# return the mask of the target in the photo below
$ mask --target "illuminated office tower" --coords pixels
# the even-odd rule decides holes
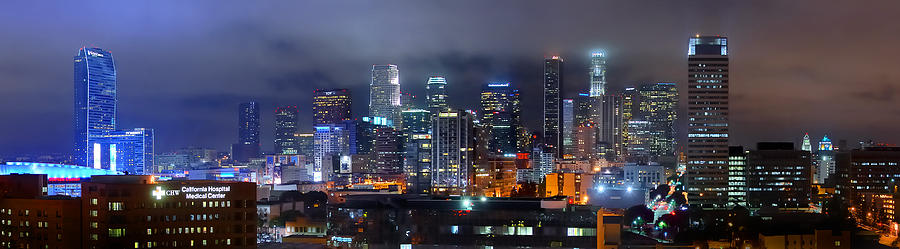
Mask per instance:
[[[307,158],[312,158],[314,153],[314,133],[296,133],[295,135],[298,153],[299,155],[303,155]]]
[[[406,178],[408,193],[421,194],[426,194],[431,192],[431,179],[432,141],[432,135],[428,133],[409,133],[404,148],[404,174]]]
[[[805,134],[802,140],[801,150],[811,152],[812,150],[811,142],[808,133],[805,133]]]
[[[116,129],[117,107],[117,74],[114,59],[110,52],[97,48],[86,48],[82,47],[74,58],[74,144],[74,156],[75,164],[95,168],[101,167],[93,165],[93,146],[95,137],[103,135]]]
[[[407,134],[421,134],[428,133],[431,129],[431,113],[428,111],[420,109],[412,109],[408,110],[401,111],[402,123],[402,131]]]
[[[239,104],[239,142],[233,145],[231,151],[233,159],[238,162],[247,162],[253,158],[258,158],[260,154],[259,134],[260,126],[260,111],[258,103],[254,101]]]
[[[401,96],[399,78],[399,71],[397,65],[373,65],[372,72],[372,77],[370,89],[369,116],[376,117],[382,117],[386,118],[395,124],[399,125],[400,119]]]
[[[544,60],[543,97],[544,97],[543,124],[543,141],[546,147],[557,157],[561,155],[561,150],[563,140],[561,131],[562,125],[562,100],[561,95],[563,92],[563,83],[562,78],[563,60],[558,56],[553,56]]]
[[[640,87],[640,112],[642,116],[642,120],[649,122],[649,136],[648,145],[650,160],[659,162],[661,158],[671,158],[665,161],[674,161],[675,155],[676,132],[675,127],[675,121],[677,117],[677,110],[678,96],[676,84],[669,82],[659,82],[661,83],[645,84]]]
[[[312,179],[317,182],[329,180],[325,179],[326,171],[332,170],[324,166],[329,165],[333,156],[342,156],[350,154],[349,138],[349,134],[347,126],[348,121],[341,124],[323,124],[315,127],[314,139],[313,168],[311,171]]]
[[[728,173],[728,201],[726,205],[731,207],[736,206],[747,206],[747,151],[744,150],[742,146],[729,146]]]
[[[589,97],[600,97],[606,94],[606,83],[607,85],[606,74],[607,69],[606,62],[606,58],[604,52],[600,51],[591,52],[590,84]]]
[[[350,91],[347,89],[317,89],[314,91],[313,102],[313,115],[314,125],[325,124],[337,124],[347,120],[351,120],[351,100]]]
[[[689,39],[688,58],[688,91],[687,101],[688,138],[686,146],[687,163],[685,185],[692,204],[697,204],[704,208],[722,208],[727,201],[728,178],[729,126],[729,93],[728,89],[729,61],[727,50],[727,38],[716,36],[698,36]]]
[[[445,78],[441,76],[433,76],[428,79],[426,86],[426,90],[427,108],[434,116],[441,111],[447,110],[448,106],[447,99],[448,101],[447,86],[447,82]]]
[[[275,153],[280,154],[298,154],[297,141],[296,137],[299,112],[297,106],[285,106],[276,108],[275,113],[275,132],[274,145]]]
[[[475,159],[474,150],[475,145],[474,118],[470,113],[459,110],[441,111],[433,120],[432,137],[431,181],[433,193],[449,195],[470,195],[475,192],[469,187],[473,184],[474,174],[474,163]]]
[[[626,151],[625,155],[628,161],[634,162],[633,158],[636,157],[630,153],[635,149],[630,147],[634,142],[631,134],[639,131],[632,131],[629,122],[636,120],[642,120],[640,116],[640,94],[637,87],[630,86],[624,88],[622,95],[621,110],[622,128],[620,132],[620,135]]]
[[[574,139],[574,99],[563,99],[562,102],[562,130],[563,144],[564,154],[572,154],[575,148],[573,143]]]
[[[432,116],[431,112],[421,109],[411,109],[402,111],[401,115],[403,120],[402,126],[404,146],[403,159],[403,172],[406,178],[408,193],[418,193],[422,194],[431,192],[431,177],[430,173],[431,157],[431,132]]]
[[[488,129],[490,136],[488,143],[488,148],[492,153],[503,154],[513,154],[518,152],[517,137],[518,131],[520,127],[520,121],[519,90],[513,87],[507,82],[488,83],[482,88],[481,97],[481,109],[482,117],[481,122]]]
[[[815,155],[816,169],[814,173],[814,183],[819,184],[825,184],[827,179],[833,178],[836,170],[835,153],[833,145],[830,139],[826,135],[819,143],[819,147]]]

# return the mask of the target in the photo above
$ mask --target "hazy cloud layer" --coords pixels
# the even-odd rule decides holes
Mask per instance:
[[[492,81],[510,81],[522,88],[526,110],[540,109],[541,58],[555,53],[565,57],[565,89],[569,97],[587,88],[587,55],[593,49],[602,48],[608,51],[610,90],[641,82],[687,80],[685,57],[688,37],[696,33],[726,35],[730,38],[733,144],[751,145],[760,140],[797,140],[805,131],[818,138],[826,132],[837,139],[873,138],[894,143],[900,141],[897,125],[900,121],[900,22],[895,21],[900,2],[888,0],[862,3],[846,1],[507,1],[149,1],[141,3],[122,1],[78,3],[68,1],[8,2],[0,12],[0,58],[0,92],[2,120],[0,124],[0,154],[39,151],[69,152],[71,146],[72,90],[72,58],[81,46],[97,46],[113,51],[119,70],[119,122],[122,127],[148,127],[157,129],[157,149],[161,152],[190,144],[224,149],[236,140],[236,110],[239,102],[254,98],[263,104],[263,141],[271,141],[274,106],[295,104],[301,108],[303,129],[310,129],[310,99],[313,88],[351,88],[355,114],[366,114],[371,64],[399,64],[403,90],[421,96],[428,75],[444,74],[450,83],[451,105],[461,108],[476,108],[480,85]],[[540,128],[536,112],[526,112],[524,117],[531,130]]]

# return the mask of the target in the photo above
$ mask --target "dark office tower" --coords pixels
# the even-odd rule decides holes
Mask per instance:
[[[562,114],[563,122],[562,131],[564,154],[573,154],[574,148],[574,115],[574,99],[562,99]]]
[[[259,135],[260,125],[260,111],[258,103],[254,101],[239,104],[239,139],[238,143],[232,146],[232,158],[238,162],[246,162],[250,159],[259,157],[260,151]]]
[[[590,97],[588,93],[580,93],[574,100],[575,109],[574,112],[574,123],[575,127],[585,125],[593,126],[594,122],[592,118],[592,112],[594,112],[594,98]]]
[[[792,143],[777,142],[775,143],[758,143],[757,150],[747,153],[747,200],[749,208],[754,209],[765,207],[775,207],[782,210],[797,211],[807,211],[811,200],[812,169],[810,152],[795,149]]]
[[[298,154],[298,146],[296,137],[299,112],[297,106],[276,107],[275,114],[275,136],[274,143],[275,153],[282,154]]]
[[[426,86],[427,109],[434,115],[438,114],[441,111],[447,110],[448,106],[447,102],[448,98],[447,91],[447,83],[445,78],[441,76],[433,76],[428,79]]]
[[[299,155],[304,155],[307,159],[311,160],[313,156],[314,152],[314,133],[297,133],[295,134],[297,150]]]
[[[337,124],[347,120],[351,120],[351,100],[350,91],[347,89],[317,89],[314,91],[313,104],[314,125],[325,124]]]
[[[622,127],[621,106],[621,96],[606,94],[600,98],[600,107],[598,111],[599,115],[597,125],[599,130],[598,135],[598,150],[602,157],[609,161],[616,161],[621,157],[624,152],[624,147],[622,141],[621,131]]]
[[[92,161],[96,139],[116,129],[117,105],[117,75],[115,63],[111,54],[107,51],[97,48],[81,48],[74,58],[74,151],[75,164],[95,168]]]
[[[558,56],[553,56],[544,60],[544,104],[543,137],[543,141],[546,147],[557,157],[561,155],[561,148],[563,144],[563,140],[561,131],[562,125],[562,104],[561,97],[563,85],[562,76],[563,60]]]
[[[606,59],[605,54],[601,51],[596,51],[591,53],[591,57],[590,80],[590,86],[589,97],[600,97],[606,94],[606,66]]]
[[[474,153],[475,139],[474,117],[469,113],[464,111],[455,110],[441,112],[433,118],[432,138],[431,181],[433,193],[445,195],[460,195],[465,196],[474,194],[472,187],[474,179],[474,167],[475,157]]]
[[[401,95],[401,111],[405,110],[416,109],[420,109],[419,105],[416,102],[417,97],[414,95],[408,92],[402,92]]]
[[[520,121],[519,90],[514,88],[507,82],[488,83],[482,88],[481,97],[481,109],[482,117],[481,122],[489,132],[488,150],[492,153],[501,154],[512,154],[517,153],[517,133],[520,126]]]
[[[243,144],[259,144],[260,115],[260,111],[258,103],[254,101],[243,103],[239,105],[239,142]]]
[[[401,96],[399,80],[399,71],[397,65],[373,65],[372,72],[372,78],[370,88],[369,117],[381,117],[390,120],[395,125],[400,125],[400,120]]]
[[[729,73],[729,60],[727,52],[727,38],[715,36],[698,36],[689,39],[688,60],[688,93],[687,99],[688,121],[688,137],[686,149],[687,160],[685,185],[692,204],[697,204],[705,208],[721,208],[727,201],[728,175],[729,105],[728,77]]]
[[[403,158],[402,143],[400,137],[401,133],[392,127],[386,126],[382,126],[375,129],[374,151],[375,153],[375,169],[377,174],[389,178],[394,175],[398,175],[402,173]]]

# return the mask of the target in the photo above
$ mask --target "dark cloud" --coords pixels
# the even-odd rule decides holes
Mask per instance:
[[[872,89],[867,89],[858,91],[851,94],[853,96],[859,99],[866,101],[883,102],[888,102],[884,104],[888,104],[891,103],[900,105],[895,100],[898,95],[900,95],[900,87],[896,87],[896,83],[883,83],[879,86],[877,86]]]
[[[310,130],[311,90],[318,88],[351,88],[356,116],[366,115],[371,65],[390,63],[400,65],[402,90],[421,96],[427,76],[441,74],[448,78],[453,107],[476,108],[482,83],[507,80],[521,88],[525,110],[540,109],[542,57],[558,54],[565,58],[565,94],[570,97],[587,88],[588,53],[594,49],[605,49],[609,55],[609,84],[611,92],[640,82],[671,81],[685,83],[687,37],[697,33],[726,35],[730,38],[733,143],[749,145],[760,140],[793,140],[805,132],[847,139],[874,138],[888,142],[900,142],[900,136],[890,124],[900,123],[897,107],[900,57],[900,24],[894,17],[900,2],[889,0],[870,1],[865,4],[835,0],[815,1],[530,1],[385,1],[367,2],[271,1],[263,3],[208,1],[158,1],[143,3],[112,1],[9,2],[0,13],[1,46],[0,77],[0,115],[0,154],[39,151],[67,152],[71,146],[72,57],[80,46],[99,46],[113,51],[119,70],[120,126],[156,128],[159,151],[191,145],[225,148],[236,139],[237,103],[251,99],[259,101],[263,107],[263,140],[271,139],[273,107],[294,104],[303,110],[302,128]],[[524,118],[530,129],[540,129],[539,114],[526,111]]]

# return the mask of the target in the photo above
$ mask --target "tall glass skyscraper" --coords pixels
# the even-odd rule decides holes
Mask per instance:
[[[557,156],[561,155],[562,137],[561,131],[562,125],[562,116],[561,95],[563,91],[562,75],[563,61],[561,57],[557,56],[553,56],[550,58],[546,58],[544,62],[544,95],[543,93],[544,101],[543,138],[545,146],[553,153]]]
[[[74,140],[74,157],[76,164],[96,168],[101,166],[92,164],[94,139],[116,130],[117,86],[117,76],[115,63],[112,55],[107,51],[97,48],[86,48],[82,47],[74,58]]]
[[[399,78],[399,71],[397,65],[392,65],[373,65],[372,72],[372,78],[370,88],[369,116],[386,118],[396,125],[400,125],[402,121],[400,120],[401,96]]]
[[[258,158],[260,153],[259,131],[260,129],[260,111],[258,103],[254,101],[239,104],[239,129],[238,133],[239,141],[232,146],[232,157],[235,161],[242,162],[246,162],[253,158]]]
[[[481,97],[481,102],[482,124],[486,125],[490,134],[490,140],[488,144],[488,148],[492,153],[503,154],[514,154],[518,152],[517,137],[518,131],[520,124],[519,90],[511,86],[509,82],[488,83],[482,88]]]
[[[590,83],[590,89],[589,93],[590,97],[598,97],[602,96],[606,94],[606,72],[607,70],[605,53],[601,51],[596,51],[591,53]]]
[[[685,186],[692,204],[698,204],[705,208],[722,208],[727,201],[728,179],[729,133],[729,80],[729,61],[726,36],[698,36],[689,39],[688,58],[688,123],[688,136],[686,152],[687,157]]]
[[[455,110],[453,111],[441,111],[434,119],[432,133],[431,185],[434,193],[446,195],[457,195],[466,196],[474,194],[472,187],[474,179],[475,143],[474,124],[474,118],[469,112]]]
[[[282,154],[298,154],[297,139],[296,135],[299,111],[297,106],[285,106],[276,108],[275,115],[275,134],[274,143],[275,153]]]
[[[337,124],[352,119],[351,110],[351,100],[350,91],[347,89],[316,89],[314,93],[313,102],[313,113],[314,125],[325,124]]]
[[[433,76],[428,79],[426,86],[427,109],[434,115],[438,114],[441,111],[446,111],[448,107],[447,98],[448,100],[447,88],[446,90],[447,83],[445,78],[441,76]]]
[[[574,99],[562,99],[562,111],[563,125],[562,130],[564,153],[567,154],[573,154],[574,148],[574,120]]]

